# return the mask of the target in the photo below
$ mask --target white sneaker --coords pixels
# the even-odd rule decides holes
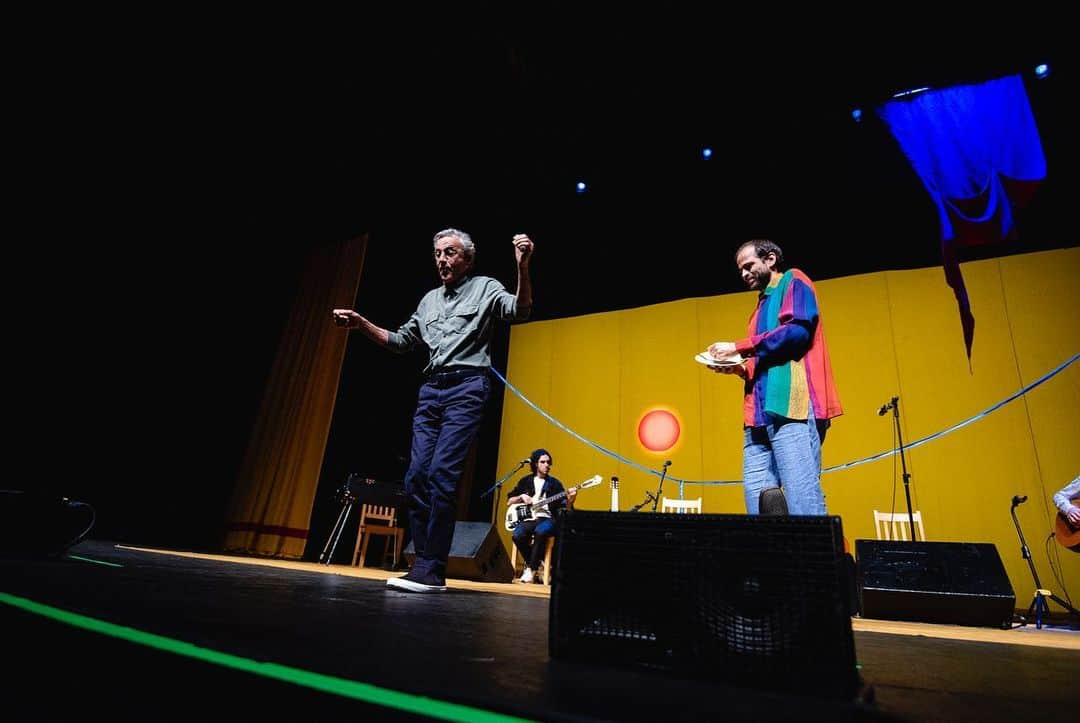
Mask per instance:
[[[525,567],[522,575],[520,579],[520,583],[532,583],[534,578],[534,574],[532,569]]]
[[[386,584],[388,588],[406,592],[427,593],[446,592],[447,588],[445,584],[445,580],[440,580],[430,575],[426,577],[414,576],[411,571],[404,576],[388,579]]]

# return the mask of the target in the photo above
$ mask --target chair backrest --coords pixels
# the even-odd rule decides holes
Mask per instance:
[[[661,503],[661,512],[672,512],[681,514],[690,513],[702,513],[702,497],[692,500],[687,500],[671,499],[663,497]]]
[[[905,512],[892,513],[880,512],[875,509],[874,514],[876,535],[878,540],[911,540],[909,515]],[[914,511],[911,516],[917,529],[918,537],[921,541],[926,541],[927,539],[920,511]]]
[[[392,506],[380,506],[367,504],[363,504],[361,508],[361,515],[360,524],[363,525],[370,523],[378,524],[390,527],[396,527],[396,509]]]

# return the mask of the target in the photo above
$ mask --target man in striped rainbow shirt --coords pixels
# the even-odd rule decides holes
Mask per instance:
[[[833,377],[814,285],[798,268],[781,272],[784,252],[770,240],[750,240],[739,247],[735,259],[743,281],[751,289],[760,291],[757,307],[750,318],[748,337],[734,342],[715,342],[707,351],[718,360],[746,359],[741,364],[715,367],[716,372],[737,375],[745,381],[744,412],[743,477],[746,512],[757,515],[762,491],[782,486],[790,514],[823,515],[827,513],[821,485],[821,445],[832,419],[843,414]]]

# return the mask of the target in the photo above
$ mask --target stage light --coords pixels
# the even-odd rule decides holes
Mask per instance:
[[[931,89],[928,85],[898,92],[892,95],[893,99],[917,95]]]
[[[852,110],[851,115],[855,122],[861,122],[862,118],[862,111],[859,107]]]
[[[578,181],[576,185],[576,189],[577,193],[584,193],[586,189],[586,185],[584,181]]]
[[[713,154],[713,150],[707,147],[702,149],[702,155],[703,159],[707,160],[711,158]]]
[[[1036,66],[1034,70],[1035,75],[1037,78],[1042,79],[1048,76],[1050,68],[1047,64],[1043,63]]]

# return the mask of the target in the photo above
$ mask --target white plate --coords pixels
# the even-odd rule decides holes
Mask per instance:
[[[711,367],[724,367],[740,365],[746,361],[740,355],[731,358],[723,360],[719,360],[714,358],[706,352],[695,354],[694,360]]]

